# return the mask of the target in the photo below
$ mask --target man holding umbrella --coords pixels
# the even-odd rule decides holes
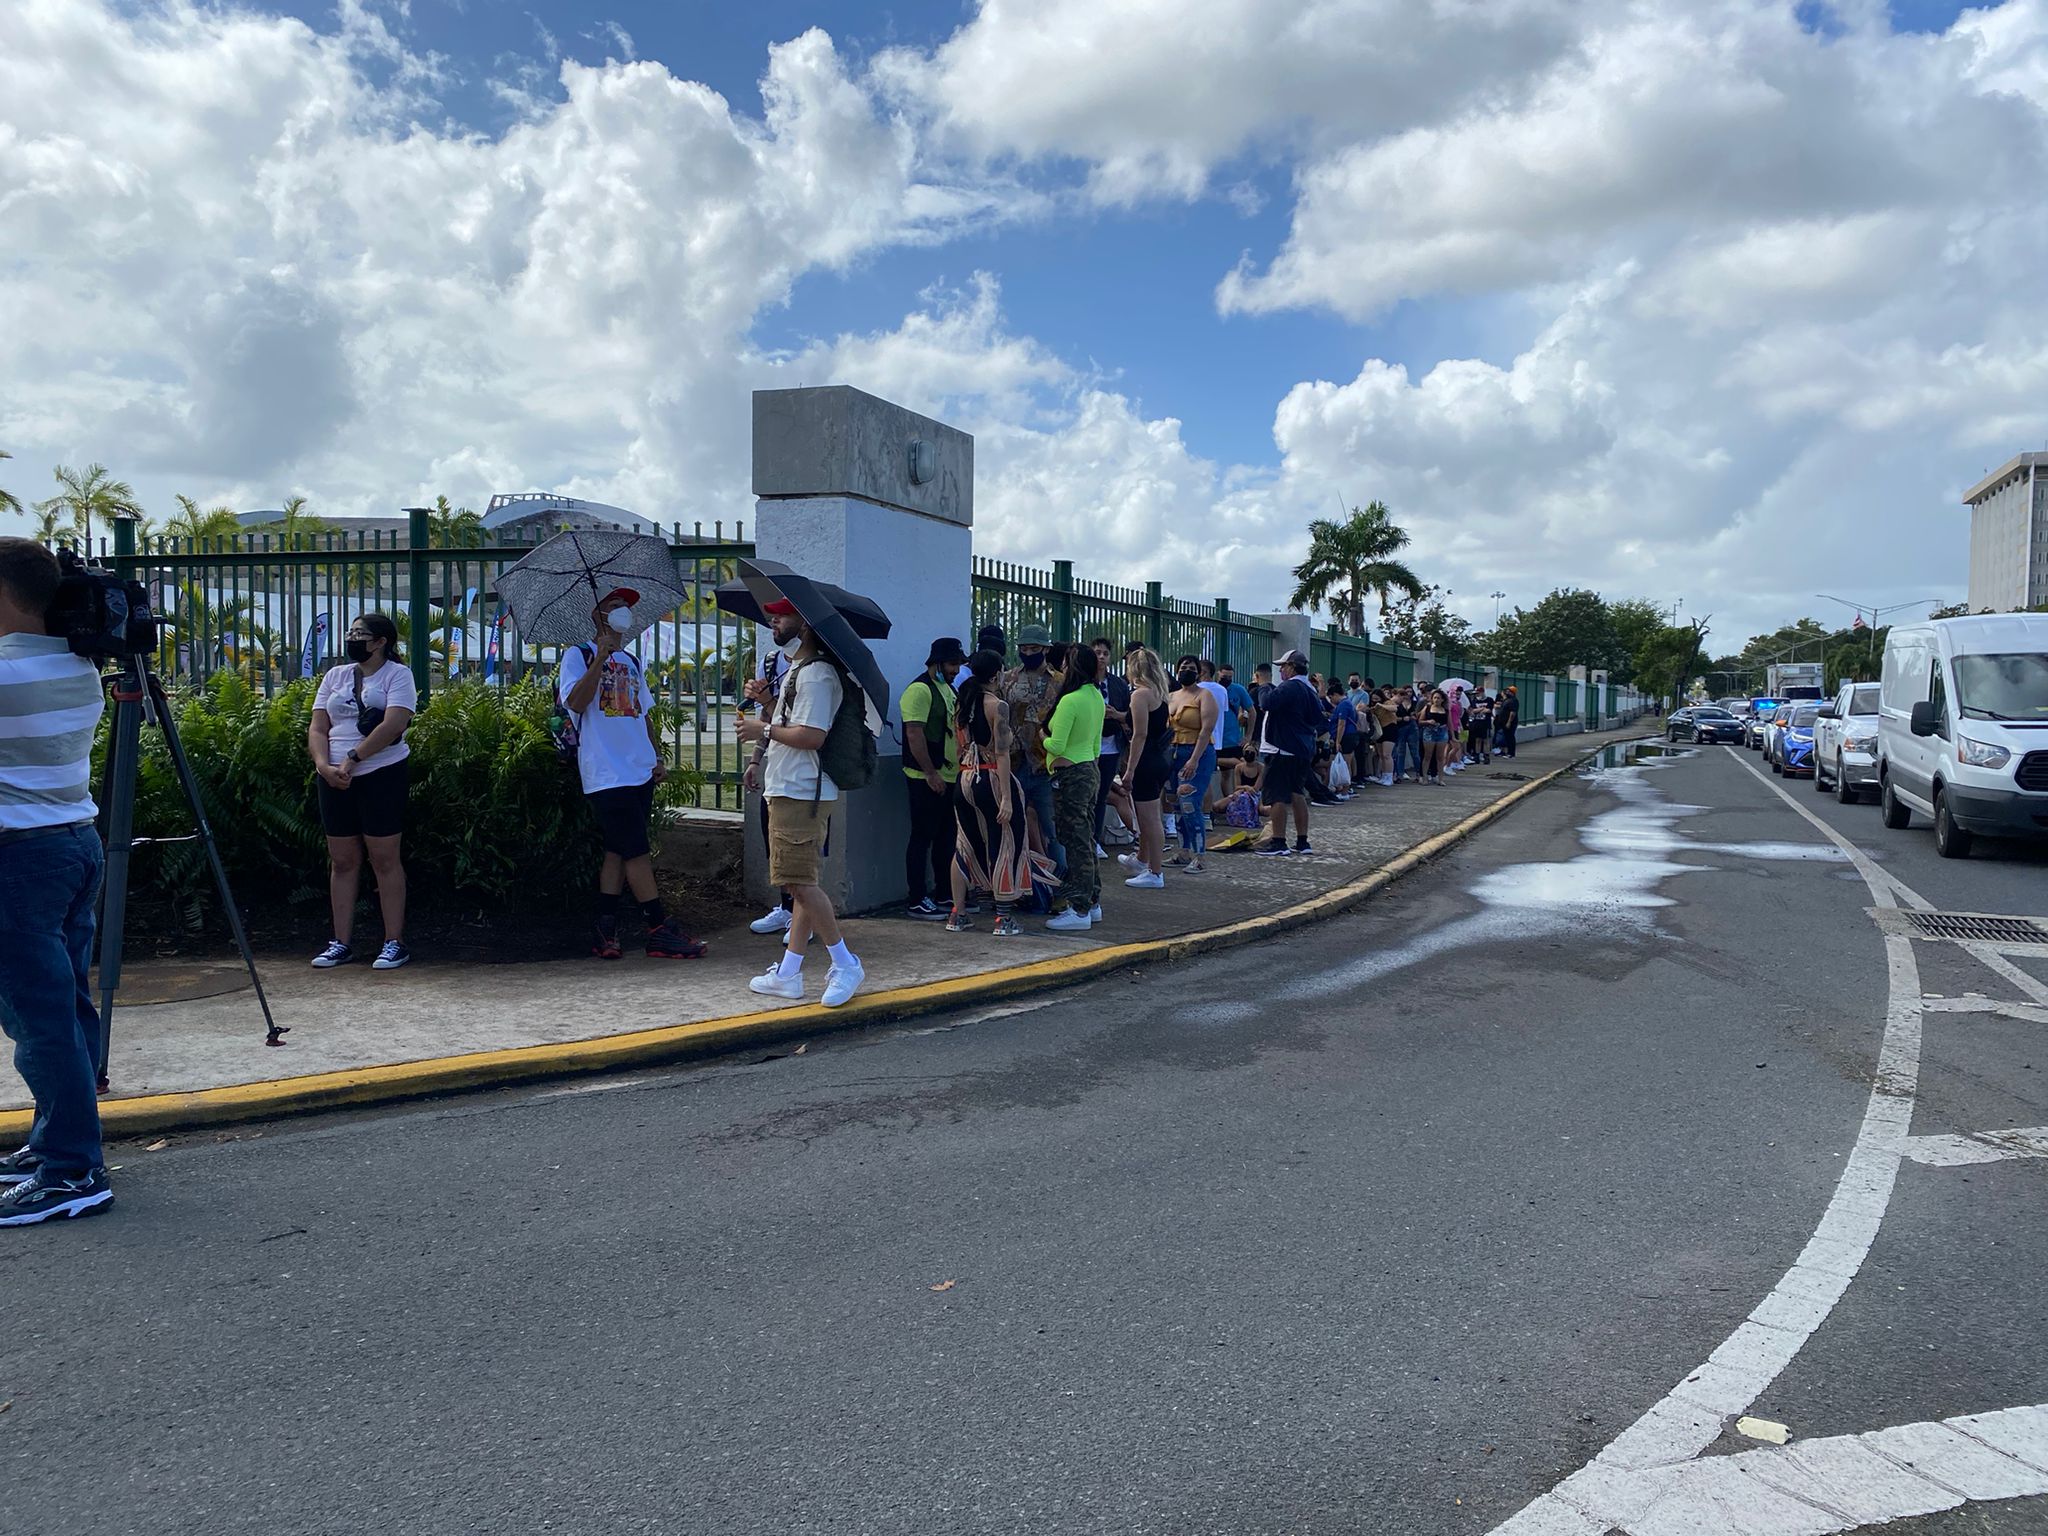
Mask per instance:
[[[576,755],[582,786],[599,827],[604,854],[600,870],[592,954],[603,959],[620,959],[619,911],[623,894],[628,886],[647,923],[646,952],[650,958],[699,958],[707,947],[668,919],[658,893],[650,853],[649,829],[655,787],[667,776],[653,734],[653,695],[637,659],[623,645],[640,592],[619,586],[600,598],[592,613],[594,639],[565,652],[558,676],[558,697],[577,730]]]
[[[823,886],[823,857],[841,787],[825,766],[825,743],[847,739],[833,732],[844,707],[866,710],[866,700],[887,700],[887,685],[842,608],[806,576],[769,561],[738,561],[741,578],[763,598],[792,602],[803,624],[788,673],[773,706],[734,727],[742,742],[762,745],[762,793],[768,800],[768,882],[790,892],[793,905],[786,946],[777,962],[747,984],[762,996],[803,1000],[803,951],[815,933],[831,958],[821,1002],[836,1009],[858,991],[867,974],[840,931],[840,921]],[[870,775],[874,769],[874,738],[862,718],[852,769]],[[845,788],[863,788],[864,777]]]

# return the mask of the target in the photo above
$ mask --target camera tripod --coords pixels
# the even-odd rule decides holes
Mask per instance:
[[[286,1029],[274,1021],[200,794],[161,683],[143,654],[128,654],[111,680],[110,693],[116,710],[104,763],[100,800],[106,871],[100,907],[98,976],[101,993],[100,1030],[94,1053],[95,1076],[101,1092],[109,1088],[109,1057],[114,1000],[120,979],[129,869],[132,855],[135,796],[140,762],[141,728],[146,719],[160,731],[212,872],[240,955],[247,970],[267,1026],[266,1046],[281,1046]]]

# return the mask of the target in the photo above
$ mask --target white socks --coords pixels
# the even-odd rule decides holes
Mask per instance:
[[[833,965],[850,968],[857,968],[860,963],[843,941],[827,946]]]
[[[800,975],[804,958],[801,952],[785,948],[777,969],[777,975],[785,978]]]

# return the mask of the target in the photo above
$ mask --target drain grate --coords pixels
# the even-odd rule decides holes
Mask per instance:
[[[1959,913],[1908,911],[1902,914],[1918,936],[1956,941],[2001,944],[2048,944],[2048,931],[2029,919]]]

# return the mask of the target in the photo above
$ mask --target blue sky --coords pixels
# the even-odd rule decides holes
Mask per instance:
[[[156,509],[187,493],[207,505],[274,506],[294,492],[333,514],[553,488],[688,522],[747,513],[748,392],[797,383],[849,382],[944,415],[977,434],[977,549],[1264,607],[1284,602],[1309,518],[1380,498],[1413,535],[1412,564],[1476,620],[1569,584],[1715,612],[1732,641],[1813,610],[1811,570],[1880,603],[1963,589],[1967,524],[1956,498],[1984,467],[2048,439],[2048,268],[2048,0],[2009,0],[1984,12],[1910,0],[1697,0],[1661,11],[1613,0],[1074,0],[668,3],[651,0],[8,0],[0,6],[0,199],[11,221],[0,287],[17,365],[0,378],[0,484],[31,496],[53,463],[108,462]],[[764,123],[764,77],[788,110]]]

